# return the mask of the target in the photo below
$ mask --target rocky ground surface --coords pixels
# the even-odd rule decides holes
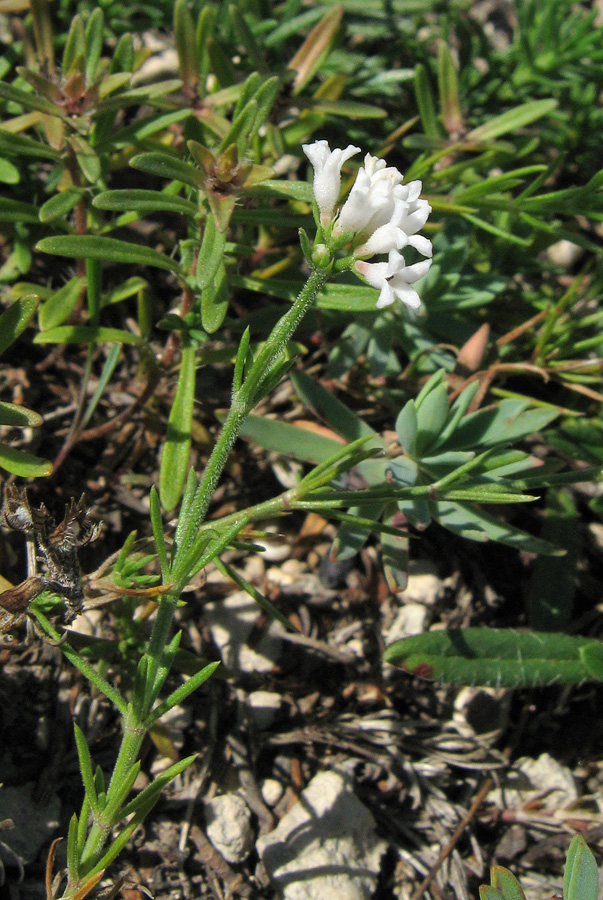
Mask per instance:
[[[501,547],[482,550],[437,533],[423,535],[405,591],[392,596],[382,575],[377,547],[368,546],[350,566],[328,561],[335,527],[314,515],[285,523],[262,555],[230,554],[230,562],[299,628],[295,635],[273,621],[216,569],[189,589],[179,616],[187,648],[208,659],[222,659],[222,669],[185,707],[174,710],[148,742],[136,791],[179,756],[198,752],[198,761],[173,784],[111,873],[107,884],[124,877],[123,896],[133,900],[150,892],[155,898],[284,898],[288,900],[417,900],[425,886],[433,899],[474,897],[494,861],[512,868],[532,899],[560,893],[563,858],[572,834],[580,830],[596,852],[603,838],[603,689],[599,686],[518,691],[441,687],[408,676],[380,661],[380,651],[394,639],[435,626],[514,620],[530,562]],[[82,799],[72,728],[74,719],[86,733],[95,762],[109,773],[118,739],[113,711],[62,659],[60,649],[20,633],[0,651],[0,807],[5,824],[0,839],[7,897],[44,897],[43,866],[51,839],[66,834],[70,815]],[[107,606],[77,619],[73,628],[106,637],[115,636],[116,610]]]

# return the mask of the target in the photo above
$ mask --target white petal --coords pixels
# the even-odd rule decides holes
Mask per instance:
[[[360,261],[355,264],[356,271],[365,278],[368,283],[373,287],[380,290],[388,277],[388,263],[369,263]]]
[[[305,144],[301,146],[303,151],[310,161],[313,167],[317,168],[323,166],[331,152],[327,140],[320,140],[310,144]]]
[[[331,220],[340,189],[341,169],[344,162],[358,152],[361,149],[350,145],[344,150],[338,149],[331,151],[327,142],[323,140],[301,146],[314,168],[313,191],[321,216],[322,223],[327,224]]]
[[[413,288],[408,285],[404,285],[403,287],[395,288],[394,291],[395,297],[411,308],[418,308],[421,302],[417,293]]]
[[[428,239],[421,235],[416,234],[408,237],[408,245],[413,247],[424,256],[432,258],[433,253],[432,242]]]
[[[359,258],[369,258],[381,254],[388,253],[393,249],[402,249],[410,241],[402,229],[393,226],[389,224],[377,229],[365,243],[360,246],[354,251],[354,255]]]
[[[399,269],[390,280],[395,290],[400,285],[416,282],[427,274],[432,263],[432,259],[426,259],[409,266]]]
[[[387,271],[387,277],[391,277],[397,273],[400,270],[405,268],[405,260],[402,254],[401,254],[396,250],[391,250],[388,256]]]
[[[431,206],[425,201],[419,201],[420,205],[417,208],[408,210],[400,224],[407,234],[416,234],[425,224],[431,211]]]
[[[389,282],[385,281],[383,285],[378,299],[376,304],[376,308],[380,309],[393,304],[395,300],[395,294]]]
[[[411,203],[415,201],[419,198],[422,188],[422,182],[419,180],[415,180],[403,186],[408,189],[407,198],[408,202]]]

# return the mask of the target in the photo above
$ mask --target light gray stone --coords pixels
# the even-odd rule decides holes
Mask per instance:
[[[284,787],[280,781],[270,778],[266,778],[261,785],[261,792],[262,798],[268,807],[275,807],[282,797],[284,793]]]
[[[282,699],[280,694],[268,691],[260,690],[249,693],[247,700],[247,705],[249,718],[258,729],[262,730],[270,727],[275,720],[282,705]]]
[[[262,614],[260,609],[253,599],[244,591],[237,591],[225,599],[208,603],[204,608],[205,620],[211,632],[214,641],[219,649],[222,660],[226,667],[234,672],[254,672],[263,673],[272,671],[282,649],[282,640],[273,633],[274,623],[267,627],[265,633],[254,648],[249,647],[247,642],[256,623]]]
[[[426,625],[428,612],[426,606],[421,603],[409,602],[399,608],[391,625],[385,630],[383,635],[386,645],[406,637],[423,633],[426,629]]]
[[[525,757],[518,759],[513,767],[506,775],[501,786],[493,789],[488,796],[489,800],[502,808],[524,808],[534,800],[538,800],[542,809],[555,813],[571,807],[578,797],[578,792],[574,778],[569,768],[562,765],[547,753],[543,753],[536,759]]]
[[[207,837],[215,848],[224,858],[227,862],[236,864],[242,862],[249,856],[254,844],[254,836],[251,824],[251,813],[243,798],[235,793],[227,793],[213,798],[205,804],[205,816]]]
[[[324,772],[315,776],[301,795],[299,800],[283,818],[273,832],[258,839],[257,849],[269,875],[286,900],[369,900],[376,887],[381,858],[387,847],[386,842],[377,837],[373,816],[355,795],[348,780],[338,772]]]

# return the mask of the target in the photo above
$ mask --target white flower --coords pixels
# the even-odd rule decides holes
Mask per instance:
[[[401,199],[397,195],[394,205],[394,211],[388,223],[375,229],[366,242],[356,248],[353,255],[357,258],[368,258],[380,254],[388,253],[394,249],[399,250],[408,245],[415,247],[423,256],[432,257],[432,244],[428,239],[415,233],[425,224],[432,207],[426,201],[418,200],[411,204]]]
[[[341,170],[343,163],[360,151],[360,148],[349,145],[345,150],[337,149],[331,151],[326,140],[321,140],[310,144],[302,145],[302,149],[310,161],[314,169],[313,192],[319,209],[322,225],[328,225],[331,220],[340,189]]]
[[[394,167],[388,167],[383,159],[366,154],[348,198],[337,213],[336,206],[340,189],[341,169],[344,162],[360,150],[350,145],[344,150],[330,150],[327,141],[317,141],[302,147],[314,168],[313,189],[322,224],[326,230],[321,236],[327,253],[332,256],[351,243],[346,260],[340,260],[346,268],[351,266],[372,286],[380,291],[376,308],[388,306],[398,299],[414,309],[420,305],[418,294],[410,285],[424,276],[429,269],[433,251],[431,241],[418,233],[424,226],[431,211],[430,203],[420,198],[422,183],[417,180],[404,185],[402,174]],[[408,266],[399,251],[408,245],[428,259]],[[388,253],[388,261],[371,263],[366,260]]]
[[[374,263],[363,261],[356,262],[354,267],[357,273],[364,277],[368,284],[380,291],[376,306],[380,309],[393,304],[394,300],[398,299],[412,308],[418,308],[420,304],[420,299],[416,291],[410,285],[425,275],[430,268],[432,260],[427,259],[410,266],[406,266],[404,258],[397,250],[390,250],[388,258],[388,262]]]
[[[389,222],[395,207],[395,191],[402,180],[402,174],[393,167],[386,167],[385,161],[367,154],[364,160],[364,167],[360,168],[354,185],[346,202],[342,208],[334,229],[335,235],[350,232],[358,234],[364,232],[370,233]]]

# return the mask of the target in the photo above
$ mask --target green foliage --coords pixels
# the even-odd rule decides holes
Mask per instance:
[[[472,684],[499,687],[532,687],[556,684],[574,684],[588,680],[603,680],[603,643],[594,640],[548,632],[520,632],[508,630],[468,628],[463,630],[439,631],[405,638],[394,643],[384,652],[384,659],[410,673],[452,684]]]
[[[597,900],[598,894],[598,872],[595,858],[581,835],[575,835],[572,839],[568,851],[565,865],[563,891],[563,900]],[[524,892],[519,882],[509,870],[501,866],[496,865],[491,868],[491,884],[480,886],[479,892],[481,900],[526,900]]]
[[[32,294],[17,298],[9,308],[0,315],[0,354],[6,351],[17,339],[34,317],[39,303],[39,297]],[[53,465],[48,461],[22,450],[10,446],[0,441],[0,467],[12,474],[23,477],[41,477],[51,475]],[[0,426],[27,428],[41,426],[43,420],[39,414],[24,407],[5,402],[0,402]]]
[[[180,592],[193,575],[214,560],[271,615],[279,611],[219,558],[236,541],[255,549],[262,532],[247,533],[254,523],[295,510],[318,512],[339,522],[335,553],[350,557],[378,532],[387,582],[394,592],[404,587],[412,533],[433,523],[477,545],[490,541],[546,557],[534,566],[527,597],[530,633],[484,629],[425,634],[387,649],[386,658],[414,672],[454,682],[530,685],[603,678],[600,643],[558,633],[570,623],[581,538],[572,524],[585,505],[568,487],[579,481],[598,481],[601,467],[602,277],[598,237],[603,214],[603,175],[600,168],[602,28],[592,13],[568,0],[521,0],[506,48],[498,47],[464,4],[394,3],[391,11],[375,0],[328,5],[170,2],[56,2],[51,9],[60,31],[53,37],[48,4],[37,0],[24,20],[26,39],[16,38],[0,54],[0,222],[2,237],[0,351],[16,346],[26,325],[35,326],[34,352],[84,353],[83,378],[64,454],[88,427],[108,428],[102,400],[122,362],[135,361],[145,413],[162,423],[158,492],[150,493],[152,552],[128,539],[107,578],[123,595],[112,614],[118,641],[64,645],[65,655],[120,711],[126,736],[114,775],[106,785],[76,733],[86,799],[68,829],[69,895],[84,895],[156,802],[162,787],[191,761],[183,760],[129,801],[142,734],[211,675],[211,667],[183,655],[169,631]],[[434,263],[420,287],[421,310],[375,309],[376,292],[348,273],[327,281],[328,260],[313,248],[313,193],[299,145],[323,137],[339,148],[352,143],[395,164],[409,181],[420,178],[432,208]],[[237,435],[275,452],[293,455],[310,466],[297,484],[280,495],[218,519],[206,519],[211,499]],[[207,414],[198,369],[233,365],[232,400],[211,455],[196,474],[189,465],[198,419]],[[320,433],[252,411],[290,371],[296,395],[327,427]],[[172,30],[179,63],[173,76],[153,83],[129,28]],[[588,851],[573,843],[564,900],[593,900]],[[23,478],[50,474],[49,463],[2,444],[0,466]],[[483,900],[523,900],[509,873],[497,869]],[[2,401],[0,424],[21,429],[41,424],[35,412]],[[150,644],[137,609],[145,596],[158,602]],[[160,696],[173,665],[193,676],[161,700]],[[178,515],[173,542],[164,533],[163,512]],[[555,251],[561,240],[572,242],[572,261],[566,264]],[[41,607],[33,609],[48,634],[60,638]],[[601,498],[588,500],[588,515],[603,516]],[[519,504],[531,504],[528,530],[517,513]],[[342,171],[342,194],[349,188],[354,161]]]

